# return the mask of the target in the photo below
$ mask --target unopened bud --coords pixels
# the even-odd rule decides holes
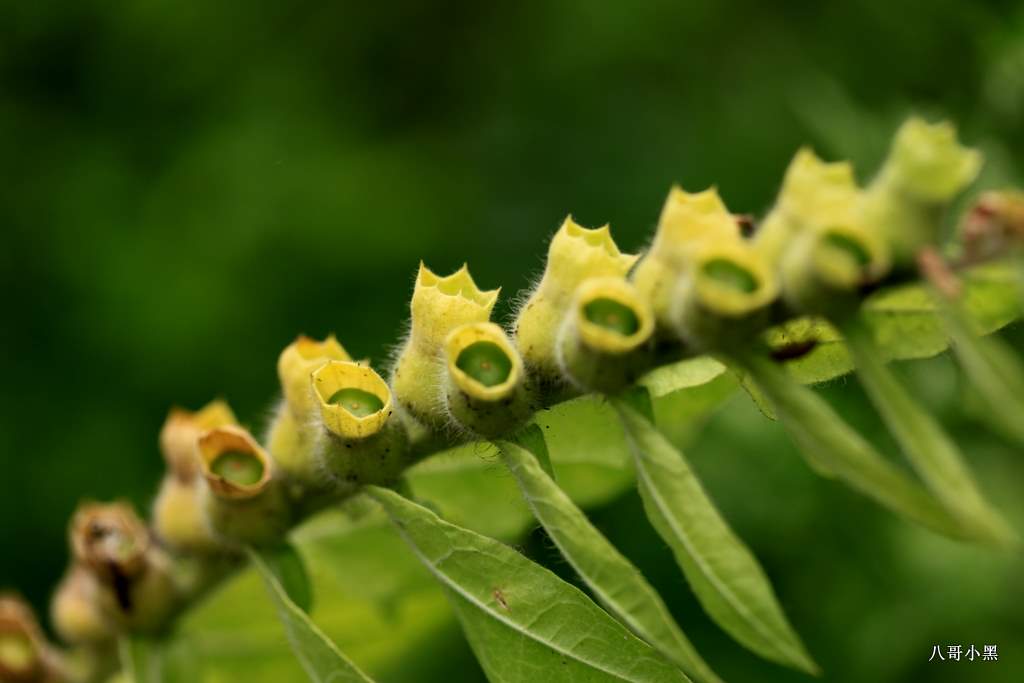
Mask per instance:
[[[179,552],[188,553],[206,553],[218,551],[223,546],[211,529],[205,514],[203,503],[203,483],[197,478],[185,482],[174,476],[165,476],[153,507],[153,525],[155,533],[169,547]]]
[[[505,332],[495,323],[474,323],[459,327],[447,337],[444,352],[446,367],[445,401],[451,418],[462,428],[486,438],[492,438],[512,431],[525,423],[531,413],[524,382],[523,362]]]

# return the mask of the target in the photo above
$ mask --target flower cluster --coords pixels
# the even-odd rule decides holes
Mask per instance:
[[[73,563],[53,600],[54,623],[61,637],[71,644],[101,648],[119,631],[161,630],[187,600],[234,565],[243,546],[275,544],[303,517],[370,484],[392,485],[417,458],[461,440],[510,436],[525,425],[537,409],[584,392],[617,395],[657,363],[703,352],[730,354],[771,325],[806,314],[840,320],[855,310],[867,290],[915,266],[918,255],[939,242],[937,215],[978,173],[979,154],[960,146],[951,127],[912,119],[898,131],[886,163],[866,188],[858,187],[849,163],[825,163],[810,150],[800,149],[790,165],[773,208],[750,237],[713,188],[697,192],[671,189],[650,247],[643,255],[623,254],[606,226],[590,230],[567,218],[550,242],[545,270],[519,309],[508,332],[490,319],[500,291],[480,289],[466,267],[442,277],[421,263],[412,296],[410,330],[387,374],[352,358],[332,335],[321,341],[301,336],[281,353],[277,366],[283,398],[263,444],[240,425],[227,405],[218,400],[195,412],[173,409],[159,438],[168,469],[147,527],[126,504],[83,504],[70,526]],[[22,666],[29,672],[53,672],[34,626],[18,621],[17,609],[0,602],[0,635],[23,649],[0,667]],[[992,233],[978,228],[971,244],[978,245]]]

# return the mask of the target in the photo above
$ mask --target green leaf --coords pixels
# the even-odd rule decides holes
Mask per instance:
[[[728,373],[728,368],[719,361],[709,356],[699,356],[659,367],[646,374],[637,383],[646,388],[652,399],[658,399],[677,392],[707,384]]]
[[[275,576],[289,598],[300,609],[308,614],[311,609],[313,602],[312,588],[302,558],[290,543],[285,542],[278,545],[260,549],[260,553],[267,567]]]
[[[980,337],[956,302],[939,302],[946,328],[953,342],[952,348],[971,385],[985,405],[984,418],[1002,433],[1024,445],[1024,365],[1014,351],[1002,340],[996,336]]]
[[[494,538],[511,541],[526,532],[533,518],[512,480],[506,475],[496,452],[489,444],[478,442],[433,455],[406,471],[405,479],[415,498],[435,510],[447,520]],[[545,437],[553,474],[559,485],[580,508],[607,504],[634,486],[635,475],[622,430],[609,405],[598,396],[583,396],[536,413],[535,422]],[[682,441],[692,435],[696,423],[735,393],[736,379],[720,362],[706,357],[674,364],[643,378],[663,392],[654,401],[654,410],[658,421],[674,440]]]
[[[539,464],[548,477],[554,480],[555,475],[543,431],[537,424],[531,423],[516,434],[513,440],[523,448],[531,453]]]
[[[161,659],[160,642],[146,637],[128,634],[118,637],[118,654],[123,675],[129,683],[163,683],[163,665]]]
[[[333,510],[317,515],[292,534],[293,542],[303,557],[317,594],[312,616],[320,628],[368,675],[394,683],[413,683],[442,676],[453,665],[465,670],[468,680],[484,680],[442,589],[412,555],[376,503],[360,496],[345,507],[365,501],[368,513],[352,515]],[[179,680],[189,683],[275,683],[305,679],[303,670],[292,654],[279,626],[275,607],[266,597],[266,588],[256,570],[249,565],[185,615],[173,638],[182,651],[190,653],[200,674]]]
[[[1011,544],[1016,536],[1009,524],[984,500],[957,446],[934,418],[914,400],[881,359],[872,331],[856,318],[843,328],[847,333],[848,345],[856,362],[859,377],[874,405],[915,469],[929,488],[948,510],[961,521],[964,527],[979,539],[1001,544]]]
[[[262,577],[283,626],[292,649],[312,682],[323,683],[368,682],[372,680],[359,670],[289,597],[267,559],[257,551],[249,549],[248,554],[250,560]]]
[[[865,322],[874,331],[883,360],[905,360],[932,357],[946,350],[951,342],[935,301],[925,285],[917,283],[897,286],[880,291],[867,300],[861,310]],[[811,352],[785,363],[796,381],[806,384],[820,383],[853,371],[853,361],[841,335],[837,329],[822,319],[801,318],[769,330],[764,337],[774,350],[814,340],[815,346]],[[964,313],[972,322],[979,334],[989,334],[1008,324],[1020,316],[1015,270],[1010,263],[992,263],[971,268],[963,273],[964,293],[962,303]]]
[[[771,660],[813,673],[819,671],[785,617],[767,578],[757,561],[720,515],[683,457],[651,423],[624,401],[616,401],[615,406],[622,420],[636,464],[639,488],[648,517],[659,534],[671,548],[696,595],[710,616],[735,639],[753,651]]]
[[[582,592],[500,542],[447,523],[427,509],[387,489],[370,486],[370,493],[378,500],[420,560],[445,587],[470,642],[490,680],[505,683],[612,681],[687,681],[686,677],[594,604]]]
[[[766,356],[752,353],[737,360],[756,382],[809,465],[820,474],[841,479],[850,486],[895,512],[946,535],[963,539],[965,534],[959,523],[922,487],[876,451],[857,431],[852,428],[814,391],[796,382],[789,373]]]
[[[716,682],[720,680],[710,669],[675,622],[661,598],[636,567],[610,543],[539,465],[537,459],[527,450],[511,442],[497,442],[504,461],[511,471],[532,511],[562,554],[593,592],[599,602],[636,634],[660,651],[697,681]]]

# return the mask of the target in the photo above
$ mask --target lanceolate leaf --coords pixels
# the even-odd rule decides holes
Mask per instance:
[[[274,603],[292,649],[313,683],[366,683],[372,681],[340,652],[337,648],[296,604],[290,599],[268,562],[257,551],[249,550],[249,557],[259,572]]]
[[[964,527],[979,538],[997,543],[1010,543],[1015,536],[1011,528],[983,498],[957,447],[934,418],[913,399],[880,358],[872,331],[855,319],[845,328],[849,346],[857,365],[859,377],[882,418],[925,483],[950,512],[962,522]]]
[[[267,566],[277,579],[287,595],[301,610],[308,613],[311,609],[313,600],[312,589],[303,561],[291,543],[284,542],[280,544],[260,550],[261,555]]]
[[[722,518],[708,497],[683,456],[647,419],[622,400],[615,400],[615,406],[625,427],[627,439],[636,461],[638,482],[645,509],[654,527],[672,549],[693,590],[709,615],[739,642],[768,659],[813,673],[818,670],[785,617],[766,576],[755,558]]]
[[[720,681],[699,655],[673,619],[661,598],[636,567],[615,548],[589,521],[586,516],[542,469],[537,460],[529,451],[514,443],[498,441],[497,445],[535,516],[566,559],[591,589],[599,601],[634,632],[668,657],[695,680],[709,682]]]
[[[605,681],[657,682],[687,680],[685,676],[576,589],[504,544],[441,520],[432,512],[390,490],[370,486],[369,492],[380,502],[417,556],[447,590],[468,638],[490,681],[505,683],[578,683]]]
[[[977,335],[957,302],[941,302],[945,326],[952,340],[952,347],[973,388],[981,398],[985,406],[986,418],[1003,433],[1024,445],[1024,365],[1011,348],[996,336],[984,338]]]
[[[925,489],[877,452],[861,435],[852,428],[815,392],[792,379],[784,368],[780,367],[768,357],[754,353],[737,360],[755,381],[806,460],[820,474],[836,477],[880,504],[906,517],[946,535],[961,538],[966,535],[961,526]]]

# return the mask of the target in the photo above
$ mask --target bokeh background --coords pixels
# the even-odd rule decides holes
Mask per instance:
[[[864,179],[876,168],[892,130],[910,112],[952,118],[990,160],[982,184],[1019,183],[1024,143],[1024,11],[1019,2],[857,0],[849,3],[679,2],[353,2],[271,1],[258,3],[102,2],[11,2],[0,3],[0,281],[4,298],[0,341],[0,587],[17,587],[42,609],[66,562],[65,523],[78,499],[123,497],[148,506],[162,469],[155,438],[168,408],[225,396],[244,420],[259,429],[274,402],[276,354],[298,333],[337,333],[353,355],[384,361],[402,328],[417,262],[448,272],[468,260],[479,283],[513,293],[528,284],[542,263],[545,240],[570,211],[584,226],[609,222],[624,248],[638,249],[649,235],[671,182],[696,190],[715,183],[735,212],[764,211],[794,150],[806,142],[828,158],[850,157]],[[791,616],[832,681],[1024,681],[1024,569],[1020,559],[953,546],[903,524],[807,472],[780,431],[740,399],[716,418],[690,452],[713,495],[767,567]],[[661,543],[647,530],[635,495],[594,515],[662,589],[711,663],[736,680],[800,680],[739,651],[700,615]],[[961,379],[946,358],[903,368],[963,441],[995,498],[1024,526],[1022,455],[979,426]],[[933,643],[998,643],[999,663],[927,663]],[[826,389],[853,422],[877,426],[852,378]],[[469,681],[479,676],[463,648],[460,663]],[[526,547],[543,556],[543,538]]]

